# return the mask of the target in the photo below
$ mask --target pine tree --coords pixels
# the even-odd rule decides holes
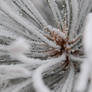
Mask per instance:
[[[88,44],[89,38],[91,38],[91,22],[92,14],[88,15],[88,14],[91,10],[92,6],[92,0],[0,0],[0,92],[75,92],[75,90],[80,91],[84,91],[91,73],[89,66],[92,64],[88,62],[86,64],[85,61],[91,61],[91,51],[92,49],[90,41]],[[80,75],[79,74],[79,70],[81,62],[82,64]],[[79,78],[77,82],[76,80],[77,76]],[[91,92],[91,86],[88,91]],[[91,82],[90,85],[92,85]],[[86,18],[87,15],[87,20]],[[83,39],[84,36],[84,41]],[[85,79],[82,78],[84,77]]]

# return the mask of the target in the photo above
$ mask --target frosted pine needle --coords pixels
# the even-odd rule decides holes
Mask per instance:
[[[92,27],[91,28],[92,24],[92,13],[88,14],[88,15],[86,19],[86,24],[84,34],[84,35],[83,39],[84,37],[83,41],[84,45],[84,49],[86,57],[84,60],[83,65],[82,63],[81,69],[80,76],[79,76],[76,88],[76,90],[81,91],[85,91],[85,88],[86,90],[88,83],[90,85],[88,91],[89,92],[91,92],[92,90],[92,86],[91,88],[92,84],[92,76],[91,78],[92,74],[91,68],[92,66],[92,56],[91,52],[92,48],[92,45],[91,40],[90,42],[92,31],[91,33]],[[90,80],[90,83],[87,81]]]
[[[80,84],[80,89],[76,84],[76,76],[78,76],[78,72],[80,64],[84,61],[85,63],[85,56],[86,58],[85,52],[87,51],[84,51],[86,44],[85,46],[82,42],[84,29],[87,30],[88,27],[85,29],[85,25],[87,25],[85,20],[87,16],[91,9],[92,4],[92,0],[35,0],[37,1],[29,0],[0,0],[0,92],[72,92],[77,90],[81,91],[82,87],[82,91],[87,90],[83,88],[87,86],[86,85],[89,75],[88,77],[89,69],[87,73],[84,67],[85,66],[84,62],[83,68],[82,66],[84,72],[80,74],[79,81],[81,80],[84,86],[81,86],[81,82],[77,82]],[[85,82],[83,79],[83,75],[85,75]],[[74,90],[74,85],[73,86],[74,83],[76,87]],[[92,25],[89,23],[88,21],[88,25]],[[85,43],[87,42],[84,39]],[[84,49],[83,50],[83,45],[84,45]],[[91,90],[91,86],[90,89],[88,90]]]

